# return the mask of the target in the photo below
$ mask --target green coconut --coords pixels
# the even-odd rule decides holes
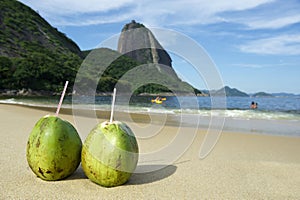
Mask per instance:
[[[35,125],[29,137],[27,145],[27,160],[30,167],[35,174],[41,179],[50,181],[59,180],[64,178],[72,174],[77,168],[80,163],[81,157],[82,142],[75,128],[67,121],[65,121],[56,116],[46,115],[39,120]]]
[[[131,129],[124,123],[117,121],[110,122],[106,121],[97,125],[88,135],[83,145],[81,157],[83,171],[90,180],[102,186],[111,187],[121,185],[128,181],[131,175],[137,166],[138,158],[138,145],[135,137]]]

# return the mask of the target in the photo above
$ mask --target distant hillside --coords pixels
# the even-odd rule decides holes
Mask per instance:
[[[231,88],[227,86],[225,86],[225,87],[218,90],[214,90],[209,92],[212,96],[212,94],[215,95],[223,95],[224,91],[226,94],[226,96],[233,97],[233,96],[238,97],[248,97],[250,96],[246,93],[239,90],[235,88]]]
[[[300,94],[287,93],[283,92],[279,93],[268,93],[264,92],[250,93],[248,94],[237,89],[228,87],[229,86],[225,86],[225,87],[218,90],[211,90],[213,91],[205,90],[201,90],[202,93],[208,95],[208,96],[211,94],[218,95],[222,95],[223,91],[227,92],[226,93],[226,96],[230,96],[235,97],[233,96],[242,97],[279,97],[300,97]]]
[[[255,97],[273,97],[273,95],[265,92],[260,92],[256,93],[250,96]]]
[[[272,93],[272,96],[277,97],[293,97],[300,96],[300,94],[296,95],[298,94],[288,93],[280,92],[282,93]]]

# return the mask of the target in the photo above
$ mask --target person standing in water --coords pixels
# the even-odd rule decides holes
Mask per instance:
[[[251,109],[257,109],[258,105],[258,104],[253,101],[252,102],[250,106]]]

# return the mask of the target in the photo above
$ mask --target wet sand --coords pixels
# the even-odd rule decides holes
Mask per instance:
[[[124,185],[112,188],[106,188],[99,186],[87,179],[80,166],[74,174],[64,180],[51,182],[44,181],[36,177],[31,171],[26,160],[26,143],[31,130],[40,117],[50,113],[54,113],[55,109],[43,110],[20,106],[0,104],[1,150],[1,184],[0,199],[300,199],[300,137],[292,137],[275,136],[229,132],[223,132],[215,147],[207,157],[199,160],[199,150],[207,132],[206,130],[197,130],[196,135],[192,143],[178,160],[168,165],[160,164],[154,160],[145,160],[139,163],[138,170],[145,171],[157,167],[162,169],[153,172],[133,174],[129,181]],[[154,124],[150,128],[157,129],[156,134],[137,139],[142,153],[153,152],[168,145],[177,135],[178,127],[173,124],[168,124],[161,128]],[[138,125],[132,122],[127,123],[135,131],[141,130],[136,127],[148,127],[147,120],[138,115],[133,116]],[[79,133],[83,142],[88,132],[93,128],[88,122],[92,121],[90,116],[81,116],[82,121],[86,121],[86,130]],[[67,120],[76,125],[70,110],[62,110],[60,117]],[[182,130],[188,134],[196,129],[182,126]],[[104,113],[100,118],[107,117]]]

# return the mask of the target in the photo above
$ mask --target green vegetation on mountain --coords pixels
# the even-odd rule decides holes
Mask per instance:
[[[1,0],[0,9],[1,9],[0,16],[0,43],[1,45],[0,54],[4,56],[13,57],[24,57],[28,56],[28,54],[36,52],[47,53],[54,51],[58,54],[64,54],[69,55],[70,53],[74,53],[77,55],[81,54],[79,47],[70,39],[53,27],[46,21],[35,11],[21,3],[17,1],[13,0]]]
[[[162,68],[156,64],[142,64],[116,51],[105,48],[100,48],[98,49],[94,49],[86,58],[82,64],[79,74],[76,80],[76,88],[74,88],[78,94],[92,94],[92,92],[98,82],[97,92],[105,92],[112,91],[114,87],[118,87],[120,92],[132,92],[135,94],[148,93],[153,94],[168,92],[173,92],[184,93],[191,92],[202,93],[199,91],[194,90],[190,85],[182,81],[178,81],[177,77],[170,75],[172,73],[162,73]],[[172,68],[166,66],[164,70],[172,70]]]
[[[75,43],[55,28],[54,28],[34,11],[30,8],[15,0],[1,0],[0,9],[0,83],[0,90],[8,89],[8,90],[24,88],[39,91],[47,91],[56,92],[61,91],[66,78],[72,83],[75,78],[77,70],[82,61],[81,55],[81,51]]]

